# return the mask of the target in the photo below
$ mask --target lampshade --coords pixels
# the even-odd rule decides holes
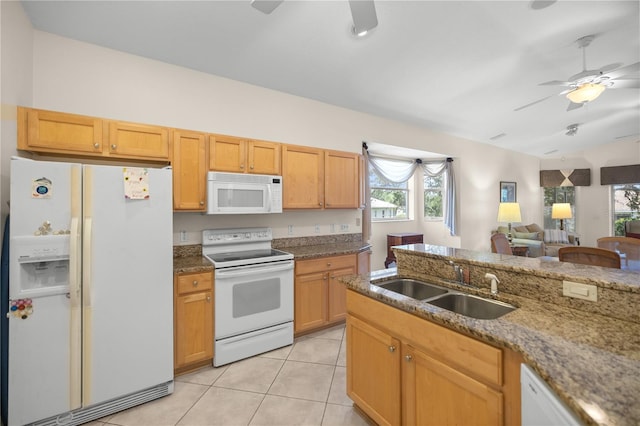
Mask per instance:
[[[515,202],[505,202],[499,204],[498,217],[498,222],[505,222],[509,223],[516,222],[521,222],[521,214],[520,210],[519,203]]]
[[[554,203],[552,206],[552,216],[551,214],[552,219],[568,219],[572,218],[572,215],[570,203]]]
[[[566,96],[571,102],[579,104],[580,103],[589,102],[594,100],[604,91],[606,87],[604,85],[600,84],[587,83],[582,85],[574,90],[566,94]]]

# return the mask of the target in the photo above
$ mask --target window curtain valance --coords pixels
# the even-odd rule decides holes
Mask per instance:
[[[630,165],[624,166],[601,167],[600,172],[600,177],[601,185],[626,184],[631,184],[640,183],[640,165]]]
[[[543,187],[579,186],[591,186],[591,169],[572,169],[570,170],[540,170],[540,186]]]
[[[403,183],[409,180],[418,168],[421,168],[424,174],[430,177],[436,177],[444,174],[444,191],[443,195],[444,207],[444,223],[452,236],[457,235],[456,219],[456,196],[454,172],[452,167],[453,159],[451,158],[441,161],[432,161],[424,162],[420,159],[414,160],[409,160],[395,159],[371,155],[366,148],[366,144],[363,144],[363,151],[367,159],[368,164],[379,178],[390,183]]]

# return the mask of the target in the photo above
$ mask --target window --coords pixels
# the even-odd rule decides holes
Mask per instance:
[[[640,219],[639,209],[640,211],[640,183],[636,184],[630,184],[612,185],[613,219],[614,236],[625,236],[625,227],[624,222],[634,219]]]
[[[434,177],[424,175],[424,218],[433,220],[435,219],[443,219],[443,212],[444,174]]]
[[[371,194],[371,220],[393,220],[408,219],[408,207],[409,191],[407,182],[401,183],[390,183],[383,180],[375,173],[371,170],[369,175]]]
[[[571,186],[565,186],[561,187],[544,187],[544,210],[543,214],[544,218],[544,229],[555,229],[559,228],[559,220],[551,218],[552,205],[555,203],[569,203],[571,206],[572,218],[568,219],[564,219],[564,229],[570,232],[575,232],[576,228],[575,223],[576,219],[575,204],[575,187]]]

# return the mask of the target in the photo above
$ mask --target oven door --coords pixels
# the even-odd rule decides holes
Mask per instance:
[[[280,324],[293,321],[293,302],[294,260],[287,261],[226,268],[215,270],[215,341],[256,330]]]

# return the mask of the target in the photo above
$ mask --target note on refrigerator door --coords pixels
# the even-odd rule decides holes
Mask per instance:
[[[123,168],[124,186],[124,194],[126,199],[149,199],[149,189],[148,170],[145,168]]]

